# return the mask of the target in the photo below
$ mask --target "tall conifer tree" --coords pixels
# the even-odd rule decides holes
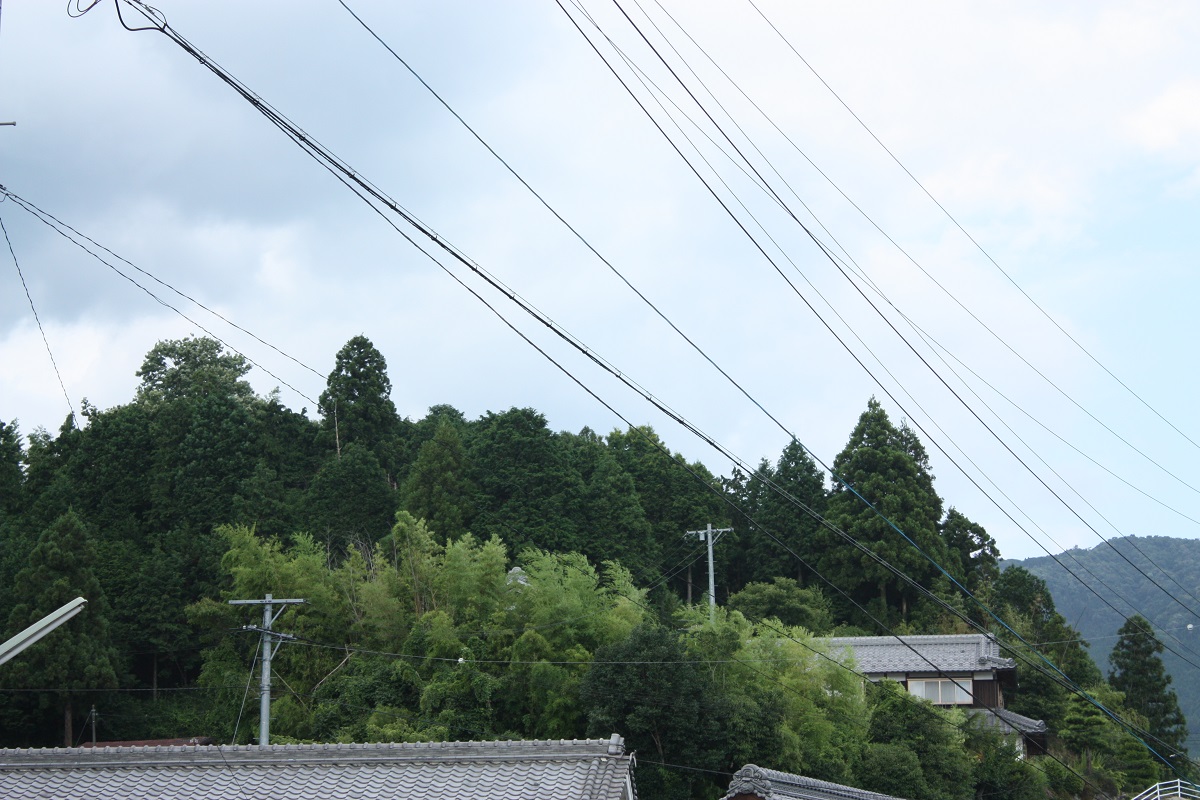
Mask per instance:
[[[472,514],[472,497],[475,490],[467,476],[468,468],[466,453],[458,426],[449,421],[442,421],[437,427],[432,439],[422,444],[417,457],[401,487],[401,505],[415,517],[426,521],[441,543],[456,540],[466,533]]]
[[[0,518],[18,513],[22,504],[22,491],[24,479],[22,468],[23,451],[18,427],[16,423],[7,424],[0,420]]]
[[[16,575],[15,596],[24,600],[11,611],[8,621],[9,632],[14,634],[80,595],[89,601],[86,610],[49,636],[28,649],[7,665],[9,681],[24,688],[52,689],[63,719],[63,744],[68,747],[73,745],[73,701],[80,692],[117,688],[116,653],[109,643],[106,599],[100,585],[91,568],[96,556],[83,521],[73,512],[68,512],[43,531],[26,567]]]
[[[927,456],[917,436],[906,426],[895,427],[878,401],[872,398],[857,424],[846,447],[834,460],[835,479],[825,518],[841,530],[925,588],[932,588],[940,575],[935,563],[948,564],[949,552],[937,529],[942,516],[942,501],[934,490]],[[860,603],[872,606],[875,614],[906,621],[922,592],[878,561],[827,529],[818,529],[820,544],[818,565],[821,572],[838,586],[848,587],[850,596]]]
[[[336,353],[334,370],[328,376],[327,387],[319,397],[319,409],[324,418],[326,436],[339,452],[349,443],[358,443],[373,451],[382,465],[392,473],[392,451],[395,445],[394,439],[399,420],[391,395],[392,387],[385,358],[367,337],[360,335],[352,338]]]
[[[1165,758],[1183,752],[1187,733],[1186,721],[1179,707],[1175,692],[1170,686],[1172,679],[1165,671],[1160,655],[1164,649],[1148,621],[1138,614],[1128,618],[1118,632],[1120,637],[1111,654],[1109,682],[1112,687],[1124,693],[1126,706],[1146,717],[1150,733],[1156,741],[1149,741],[1150,746]]]

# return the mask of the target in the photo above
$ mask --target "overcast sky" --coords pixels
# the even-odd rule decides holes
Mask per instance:
[[[620,0],[623,7],[802,223],[845,258],[866,294],[921,355],[919,359],[795,222],[756,189],[714,129],[610,0],[580,0],[584,9],[544,2],[347,3],[603,256],[697,345],[694,350],[502,167],[337,1],[160,3],[174,29],[515,292],[747,463],[777,457],[791,433],[830,463],[871,397],[921,428],[943,499],[988,528],[1007,557],[1024,557],[1126,534],[1197,537],[1196,361],[1193,352],[1200,181],[1200,8],[1192,3],[819,3],[766,0],[723,2]],[[125,31],[108,2],[73,20],[59,3],[21,2],[4,7],[0,23],[0,122],[0,184],[308,366],[299,366],[141,274],[125,271],[191,319],[181,318],[7,200],[0,211],[71,403],[108,407],[131,400],[141,359],[157,340],[212,332],[258,363],[250,382],[311,415],[338,348],[365,333],[387,357],[399,412],[415,419],[444,402],[472,417],[521,405],[539,409],[557,431],[625,426],[164,34]],[[0,268],[0,419],[54,431],[70,411],[6,247]],[[458,264],[446,266],[633,424],[651,423],[672,448],[727,475],[732,464],[576,353]],[[571,23],[577,21],[770,255],[769,262],[685,164]],[[675,124],[607,43],[611,39],[674,103]],[[821,83],[822,78],[975,240],[978,248]],[[738,382],[753,403],[707,362],[706,355]]]

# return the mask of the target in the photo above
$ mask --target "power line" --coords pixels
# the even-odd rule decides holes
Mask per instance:
[[[140,27],[131,27],[122,16],[121,23],[131,30],[157,30],[165,34],[238,92],[284,132],[311,157],[351,189],[405,238],[481,301],[509,327],[594,398],[615,414],[615,410],[506,319],[481,296],[419,245],[384,213],[384,208],[394,212],[429,238],[439,247],[544,325],[586,357],[641,394],[658,408],[716,449],[732,459],[732,455],[709,437],[614,369],[578,340],[510,290],[401,207],[380,190],[349,168],[335,156],[258,97],[170,28],[163,17],[137,0],[126,0],[127,4],[141,11],[152,24]],[[1077,691],[1121,725],[1121,720],[1076,686]],[[890,521],[892,528],[916,547],[914,542]],[[980,601],[951,577],[952,581],[970,598]],[[1042,655],[1040,656],[1051,668],[1058,669]],[[1003,626],[1003,621],[980,603]],[[1012,634],[1022,641],[1021,636],[1004,625]],[[950,578],[943,568],[934,561],[934,565]],[[928,559],[929,555],[917,548]]]
[[[1057,498],[1062,504],[1070,510],[1086,524],[1102,541],[1108,541],[1094,527],[1089,524],[1084,520],[1082,518],[1079,514],[1072,509],[1070,505],[1066,503],[1064,499],[1055,492],[1046,484],[1044,480],[1030,469],[1029,466],[1022,461],[1019,456],[1016,455],[1008,445],[1003,442],[989,426],[980,418],[978,414],[973,411],[969,406],[965,404],[961,397],[959,397],[949,385],[945,381],[941,376],[937,374],[936,370],[933,370],[931,365],[928,364],[923,357],[921,357],[908,341],[901,335],[895,329],[887,319],[881,313],[878,308],[874,306],[874,304],[870,302],[869,298],[868,298],[862,293],[862,289],[855,285],[855,288],[858,289],[859,293],[863,295],[863,299],[869,303],[885,322],[888,322],[888,324],[896,334],[901,336],[900,337],[908,346],[913,352],[916,355],[920,358],[927,368],[929,368],[933,373],[946,387],[948,389],[953,393],[954,393],[959,402],[964,404],[964,407],[966,407],[986,429],[988,429],[992,436],[998,440],[1013,456],[1017,458],[1020,463],[1036,478]],[[837,266],[838,264],[838,259],[830,252],[826,246],[817,240],[815,236],[797,219],[794,214],[793,215],[789,210],[789,214],[795,222],[800,225],[801,228],[805,230],[805,231],[813,240],[829,259]],[[1161,589],[1170,598],[1181,605],[1180,601],[1163,587],[1159,584],[1152,578],[1148,575],[1139,567],[1121,553],[1117,553],[1131,566],[1141,574],[1147,579],[1149,580]],[[1005,515],[1009,517],[1010,520],[1014,522],[1020,530],[1036,542],[1042,550],[1057,561],[1058,559],[1051,551],[1042,544],[1032,537],[1030,533],[1022,526],[1013,519],[1012,519],[1011,515],[1007,513],[1004,509],[997,504],[997,506]],[[1098,596],[1097,597],[1107,604],[1115,611],[1117,610],[1113,607],[1111,603],[1104,597],[1094,588],[1089,586],[1086,582],[1083,582],[1081,578],[1073,572],[1064,566],[1064,570],[1065,568],[1074,577],[1082,583],[1089,588],[1090,592],[1091,591]],[[948,453],[946,453],[945,449],[939,444],[937,440],[930,437],[927,431],[917,423],[919,428],[921,427],[922,432],[937,446],[939,450],[949,458],[954,465],[962,471],[962,469]],[[651,117],[643,104],[630,91],[631,96],[647,115],[659,130],[669,141],[670,137],[666,135],[666,133],[658,123]],[[1167,578],[1180,587],[1182,591],[1192,597],[1193,599],[1197,599],[1193,593],[1181,584],[1172,576],[1156,564],[1154,565],[1167,576]],[[699,173],[693,166],[692,170],[695,175],[702,181],[713,195],[724,208],[725,208],[726,212],[732,214],[727,206],[725,206],[724,202],[720,200],[712,190],[711,187],[707,187],[707,183],[702,176],[701,177]],[[608,36],[601,31],[599,32],[603,35],[608,42],[610,46],[611,46],[620,54],[627,64],[631,64],[629,57],[624,55],[624,54]],[[982,492],[994,503],[996,503],[995,499],[990,497],[987,492],[983,490],[973,478],[964,471],[963,470],[963,474]],[[765,179],[762,179],[760,175],[755,170],[755,175],[758,179],[755,183],[761,187],[759,188],[765,188],[769,191],[769,187],[765,187]],[[773,192],[770,192],[772,196],[781,207],[786,211],[788,211],[787,207],[783,203],[781,198]],[[855,335],[855,339],[856,337],[862,345],[866,348],[868,352],[871,352],[869,347],[866,346],[865,342],[862,341],[861,337],[858,337],[856,333],[854,332],[852,327],[847,326],[850,330],[851,333]],[[625,87],[628,92],[629,88],[625,83],[620,77],[616,75],[616,72],[612,70],[611,65],[608,65],[610,70],[618,79]],[[745,158],[732,142],[727,135],[726,136],[722,130],[722,133],[725,137],[735,149],[738,153],[740,157],[741,155],[744,161]],[[586,16],[588,16],[588,19],[592,21],[593,25],[596,25],[595,21],[590,19],[592,18],[587,15],[585,10],[580,6],[576,2],[576,7]],[[876,356],[876,361],[880,363],[881,367],[891,376],[891,372],[887,369],[886,365],[882,364]],[[1110,587],[1088,570],[1089,574],[1093,574],[1093,577],[1097,577],[1097,578],[1104,587],[1112,591]],[[964,455],[970,463],[978,469],[978,467],[972,459],[964,453]],[[911,397],[913,396],[904,389],[903,385],[900,385],[901,390],[908,394],[910,398],[914,399],[914,403],[916,399]],[[750,236],[749,232],[745,228],[745,227],[738,223],[739,227],[741,227],[744,233]],[[903,318],[912,326],[913,324],[906,316],[901,313],[901,317]],[[851,284],[854,285],[854,283],[844,271],[842,271],[843,276],[850,280]],[[683,154],[678,147],[675,147],[676,152],[683,158]],[[638,33],[642,36],[643,40],[647,41],[647,44],[650,44],[643,33],[642,35],[640,29]],[[1080,496],[1077,490],[1076,490],[1067,483],[1069,489],[1070,487],[1073,491],[1083,499],[1081,495]],[[678,76],[674,72],[668,65],[666,65],[671,72],[676,78],[678,81]],[[1134,547],[1145,556],[1145,553],[1141,549],[1137,547],[1136,543],[1134,543]],[[995,487],[995,482],[993,481],[984,474],[985,479],[987,479]],[[1126,599],[1122,597],[1120,598],[1128,605],[1132,606],[1132,604]],[[712,116],[707,114],[707,111],[705,111],[706,114],[715,126],[715,120],[712,120]],[[1174,652],[1182,658],[1189,660],[1184,656],[1176,651],[1172,650]],[[884,390],[891,397],[894,401],[895,399],[885,387]],[[835,310],[837,309],[832,309],[837,316],[841,319],[841,315]],[[951,444],[957,448],[961,452],[962,452],[961,448],[958,448],[951,439]],[[695,95],[691,95],[691,91],[687,89],[685,85],[685,90],[687,90],[690,96],[693,96],[693,100]],[[598,50],[593,43],[592,45],[593,49],[599,54]],[[759,247],[760,253],[761,251],[765,257],[766,255],[765,251],[762,251],[762,247]],[[656,55],[658,55],[660,60],[663,60],[661,55],[658,54],[656,49],[655,51]],[[795,286],[788,281],[789,285],[793,288],[793,291],[795,291]],[[838,477],[835,473],[833,476],[835,480],[835,482],[838,481]],[[810,309],[815,311],[809,303],[805,301],[807,305],[808,305]],[[1101,515],[1102,518],[1111,525],[1113,524]],[[601,59],[607,64],[607,60],[601,55]],[[1185,606],[1182,606],[1187,610],[1192,613],[1196,613],[1191,611],[1191,609],[1189,609]],[[888,305],[893,305],[887,300],[886,296],[882,298],[890,304]],[[824,466],[823,462],[821,462],[819,458],[815,459]],[[1094,511],[1096,509],[1088,502],[1089,507],[1093,508]],[[794,434],[789,434],[794,440],[795,438]],[[879,290],[876,287],[874,290],[878,293]],[[1147,559],[1151,561],[1152,565],[1154,562],[1147,557]],[[651,49],[654,50],[653,45],[650,45]],[[924,334],[917,329],[919,333],[922,333],[924,339]],[[631,65],[631,68],[635,69],[637,68]],[[745,208],[744,204],[741,204],[744,210]],[[818,296],[821,296],[819,291],[817,292]],[[842,341],[843,347],[845,347],[845,343]],[[871,374],[869,369],[867,370],[868,374]],[[809,285],[812,286],[811,281],[809,281]],[[579,29],[579,27],[576,23],[576,28]],[[753,220],[753,214],[750,214],[750,215]],[[783,256],[787,257],[785,252]],[[788,259],[789,263],[791,260],[789,257]],[[779,271],[776,265],[776,271]],[[685,162],[688,160],[684,157]],[[876,382],[879,383],[878,379],[876,379]],[[1084,502],[1087,503],[1086,499],[1084,499]],[[628,19],[628,15],[625,15],[627,19]],[[799,201],[803,204],[803,200]],[[936,425],[936,421],[934,420],[934,424]],[[697,100],[697,105],[700,102]],[[796,193],[793,191],[793,196]],[[768,238],[771,238],[768,233]],[[872,375],[873,379],[876,376]],[[830,468],[826,467],[827,471]],[[1009,499],[1006,494],[1006,499]],[[1046,532],[1043,530],[1043,535]],[[1072,559],[1075,560],[1072,554]],[[1117,597],[1120,597],[1119,592]],[[562,6],[560,2],[560,9]],[[785,185],[787,185],[786,180],[785,181]],[[775,266],[773,262],[772,261],[772,265]],[[774,243],[773,239],[770,240]],[[630,21],[632,25],[632,20],[630,20]],[[636,30],[636,25],[634,25],[634,26]],[[590,40],[588,44],[591,44]],[[776,172],[777,176],[778,174],[777,170]],[[723,179],[721,183],[724,183]],[[748,210],[747,213],[751,213]],[[734,222],[737,222],[736,218]],[[753,239],[752,235],[751,237],[752,241]],[[825,327],[828,327],[827,323]],[[918,408],[920,405],[918,402]],[[1061,481],[1061,476],[1059,476],[1059,477]],[[1064,549],[1061,546],[1060,549]],[[1180,643],[1182,647],[1182,642],[1180,642]],[[769,255],[768,260],[770,261]],[[897,308],[897,312],[900,313],[898,310]],[[617,4],[619,9],[619,4]],[[718,125],[718,130],[720,129]],[[727,189],[729,187],[726,185]],[[872,353],[873,357],[875,355]],[[1116,613],[1121,613],[1120,611]],[[579,31],[582,33],[582,30]],[[700,157],[703,159],[703,156]],[[804,207],[807,209],[807,206]],[[879,385],[882,387],[882,384]],[[565,7],[563,10],[565,11]],[[598,25],[597,28],[599,30]],[[585,39],[587,38],[585,35]],[[734,124],[736,125],[736,121]],[[861,360],[859,363],[861,364]],[[665,66],[665,59],[664,64]],[[640,70],[637,71],[640,72]],[[685,136],[686,139],[686,133]],[[753,169],[753,167],[750,168]],[[903,406],[900,407],[903,408]],[[710,94],[711,96],[711,91]],[[661,102],[660,105],[661,107]],[[761,229],[761,224],[760,227]],[[765,229],[764,232],[765,234]],[[894,304],[893,307],[894,309]],[[1011,432],[1011,427],[1010,430]],[[815,458],[815,453],[814,456]],[[815,291],[815,287],[814,288]],[[832,475],[832,471],[831,472]],[[1061,566],[1061,562],[1060,563]]]
[[[732,146],[739,157],[749,165],[751,169],[767,188],[770,194],[784,209],[788,215],[806,234],[854,288],[880,318],[907,347],[920,362],[1006,451],[1062,505],[1101,540],[1107,542],[1106,538],[1085,518],[1018,454],[1013,449],[946,380],[896,327],[856,283],[845,272],[829,250],[797,216],[787,208],[782,199],[769,185],[767,181],[751,163],[742,151],[707,110],[670,64],[623,8],[619,0],[612,0],[613,3],[675,80],[701,110],[726,141]],[[1200,618],[1200,613],[1184,604],[1174,595],[1119,551],[1114,551],[1139,573],[1185,610]],[[930,437],[933,442],[963,474],[968,475],[936,440]],[[739,221],[738,225],[747,236],[751,235]],[[928,433],[915,419],[914,421],[928,438]],[[811,304],[805,299],[806,305],[816,313]],[[727,213],[732,214],[729,208],[722,203]],[[971,479],[976,486],[982,490],[975,481]],[[699,177],[699,172],[693,171]],[[1103,599],[1097,591],[1097,596]]]
[[[876,313],[907,346],[918,359],[980,424],[1057,500],[1101,539],[1108,541],[1057,492],[1020,457],[979,415],[945,380],[916,349],[908,339],[896,329],[894,325],[851,279],[840,267],[835,257],[829,250],[796,215],[788,210],[779,195],[773,191],[754,167],[749,166],[759,178],[762,185],[766,185],[773,199],[781,205],[791,218],[808,236],[851,284]],[[727,205],[718,195],[683,154],[679,147],[672,142],[662,127],[649,113],[644,104],[637,98],[604,57],[596,46],[584,32],[577,22],[567,13],[568,17],[601,59],[659,131],[672,145],[676,152],[688,165],[694,174],[739,228],[751,241],[755,246],[806,305],[825,325],[840,343],[888,395],[896,402],[896,398],[892,394],[849,348],[815,309],[810,301],[798,292],[794,284],[784,276],[779,267]],[[637,32],[676,80],[696,103],[743,160],[749,163],[745,156],[702,105],[691,91],[683,82],[645,35],[621,8],[620,3],[614,0],[614,3]],[[978,489],[986,496],[1028,536],[1033,537],[984,490],[973,477],[969,475],[945,449],[914,418],[914,421],[925,435],[968,479]],[[1190,613],[1197,614],[1189,608],[1131,561],[1122,554],[1118,553],[1136,570],[1160,589],[1171,599]],[[1088,587],[1100,599],[1111,606],[1110,602],[1092,587]],[[1045,552],[1057,561],[1058,559],[1043,545],[1034,539]],[[846,484],[833,471],[829,470],[837,483]],[[888,520],[888,524],[904,537],[909,538]],[[565,7],[559,2],[560,8],[567,14]],[[931,563],[942,569],[939,565],[930,558]]]
[[[237,330],[316,376],[323,379],[327,377],[312,367],[274,345],[178,288],[137,265],[35,205],[30,201],[18,197],[1,185],[0,192],[16,200],[27,210],[54,223],[51,227],[56,230],[61,228],[101,250],[181,297],[185,299]],[[89,253],[104,263],[99,257]],[[69,241],[72,236],[65,236]]]
[[[0,231],[2,231],[16,270],[28,301],[48,356],[71,414],[71,420],[75,418],[75,411],[55,359],[43,326],[21,269],[6,228],[1,217],[0,220]],[[1,192],[4,187],[0,187]]]
[[[661,408],[659,409],[670,415],[682,424],[687,428],[697,435],[701,437],[712,446],[716,447],[718,450],[728,457],[732,458],[736,464],[737,459],[732,457],[732,454],[722,448],[714,441],[709,437],[708,437],[703,434],[697,429],[685,420],[680,417],[667,409],[663,408],[657,400],[652,398],[648,398],[653,402]],[[618,413],[613,408],[604,401],[597,396],[594,392],[584,385],[576,378],[568,372],[566,374],[579,384],[582,388],[607,407],[611,411],[614,413]],[[1091,702],[1099,707],[1104,712],[1115,720],[1120,724],[1121,722],[1114,714],[1113,716],[1112,712],[1106,709],[1085,693],[1083,693],[1086,698]],[[546,354],[539,348],[530,341],[518,330],[510,323],[506,320],[504,320],[506,324],[513,328],[514,332],[515,331],[524,338],[526,338],[527,343],[528,342],[541,352],[542,352],[545,357],[549,359],[550,357]],[[595,361],[595,356],[591,352],[591,351],[584,348],[579,344],[575,344],[573,340],[572,342],[575,346]],[[552,359],[550,359],[559,369],[565,371],[564,368]],[[621,380],[629,385],[629,381],[625,380],[624,376],[617,375]],[[898,531],[903,536],[903,532],[896,529],[894,524],[891,526]],[[1075,687],[1075,690],[1082,693],[1082,689]],[[1050,665],[1052,668],[1056,669],[1049,661],[1045,662]],[[1017,636],[1018,640],[1020,638],[1019,634],[1015,634],[1015,632],[1012,633]],[[915,543],[912,543],[911,539],[909,540],[915,547]],[[488,304],[488,307],[491,308],[490,304]],[[494,313],[498,313],[493,309]],[[970,596],[969,592],[966,593]],[[501,317],[502,321],[503,319],[502,315]],[[964,587],[963,591],[966,591]],[[437,242],[440,244],[442,242]],[[926,555],[927,559],[929,557]],[[410,242],[412,241],[410,238]],[[794,553],[793,551],[793,555],[795,555]],[[1010,632],[1012,632],[1010,628]],[[551,323],[546,323],[549,324]],[[601,362],[596,362],[599,363]],[[861,500],[861,495],[860,498]],[[1044,655],[1043,658],[1044,660]],[[486,301],[485,302],[486,305]],[[936,562],[935,563],[936,566]],[[940,565],[939,566],[940,569]]]
[[[916,266],[945,293],[969,314],[995,338],[999,340],[1002,344],[1016,355],[1020,356],[1015,350],[997,334],[989,328],[968,309],[941,284],[929,273],[897,242],[889,235],[859,206],[836,184],[827,174],[816,165],[809,156],[800,149],[795,143],[771,118],[761,107],[750,98],[745,91],[741,89],[733,79],[720,66],[704,49],[683,27],[657,0],[655,0],[655,3],[662,11],[696,47],[699,51],[730,83],[742,96],[748,100],[755,109],[761,115],[771,124],[773,128],[783,136],[785,140],[789,142],[796,151],[800,153],[811,166],[834,188],[854,207],[856,211],[857,211],[881,233],[894,246],[910,261]],[[1090,458],[1076,447],[1067,442],[1048,428],[1038,420],[1030,415],[1022,408],[1014,403],[1002,393],[999,394],[1007,400],[1023,413],[1035,422],[1040,425],[1048,431],[1080,453],[1096,464],[1115,477],[1141,493],[1150,499],[1190,520],[1194,522],[1198,520],[1194,520],[1181,512],[1171,507],[1137,487],[1133,486],[1133,484],[1117,475],[1112,471],[1095,461],[1095,459]],[[932,340],[925,332],[920,330],[913,321],[900,311],[882,292],[869,278],[860,267],[859,274],[861,272],[860,277],[870,285],[872,290],[882,298],[890,306],[912,327],[927,341]],[[1183,481],[1176,475],[1164,467],[1156,461],[1131,444],[1123,439],[1121,440],[1131,447],[1140,455],[1147,459],[1149,462],[1163,471],[1171,477],[1180,482],[1185,486],[1195,491],[1200,491]],[[727,112],[716,97],[696,74],[689,66],[688,69],[700,83],[700,84],[713,99],[725,114],[744,136],[746,135],[745,133],[733,118]],[[772,170],[776,176],[780,178],[791,193],[805,208],[811,214],[812,212],[787,181],[768,161],[768,166],[771,166]],[[643,13],[663,38],[676,54],[682,58],[682,56],[670,41],[653,20],[649,15],[645,13],[644,9],[642,9]],[[1195,601],[1200,602],[1200,598],[1196,598],[1189,590],[1177,581],[1168,573],[1163,570],[1164,574],[1183,591],[1191,596]],[[825,232],[830,235],[836,245],[837,241],[823,224],[821,224],[819,218],[817,221]],[[1065,396],[1067,396],[1065,392],[1056,385],[1051,382],[1052,386]],[[754,147],[755,151],[762,155],[761,150],[755,146],[751,140],[750,145]],[[972,370],[971,373],[981,380],[980,376]],[[1048,381],[1050,379],[1038,372],[1039,375]],[[1071,399],[1078,407],[1079,403],[1068,396],[1068,399]],[[845,253],[845,248],[838,244],[839,248]],[[763,186],[763,182],[759,180],[758,184],[761,188]],[[1134,542],[1133,546],[1141,552],[1141,551]],[[999,393],[996,389],[989,384],[989,388],[991,388]],[[972,390],[972,392],[978,399],[978,394]],[[1012,431],[1011,427],[1006,424],[1005,427]],[[641,6],[637,2],[637,0],[634,0],[635,4],[638,4],[640,10]],[[946,349],[939,344],[938,347],[942,349]],[[1095,510],[1094,506],[1087,504]],[[806,62],[806,66],[812,69]],[[849,259],[853,264],[853,258]],[[1058,476],[1056,471],[1055,473],[1061,480],[1061,476]],[[684,61],[684,65],[687,66],[686,61]],[[1033,371],[1037,372],[1036,367]],[[847,253],[847,257],[849,258],[849,254]],[[1080,406],[1082,410],[1086,410]],[[1074,492],[1078,495],[1078,491]],[[1150,563],[1154,563],[1152,559]],[[834,90],[830,89],[831,93]],[[839,101],[842,98],[838,97]],[[813,219],[816,219],[815,214]],[[1155,567],[1159,566],[1156,563]],[[955,361],[960,360],[956,358]],[[1029,366],[1033,369],[1032,365]],[[991,411],[990,407],[988,411]],[[1066,483],[1065,479],[1063,483]],[[1108,522],[1107,518],[1105,521]],[[1160,570],[1163,568],[1159,567]],[[827,84],[827,88],[829,88]],[[1003,423],[1002,418],[1001,421]],[[1080,496],[1083,500],[1082,496]],[[1103,515],[1101,515],[1102,519]]]
[[[167,32],[166,23],[163,22],[165,21],[160,19],[162,18],[156,18],[158,23],[159,21],[161,24],[156,25],[156,27],[158,30],[162,30],[163,32]],[[262,108],[262,104],[260,104],[260,100],[258,103],[256,103],[260,108],[261,110]],[[211,68],[212,68],[212,66],[208,64],[205,65],[208,66]],[[436,237],[433,239],[437,241]],[[347,10],[349,11],[349,9],[347,6]],[[254,98],[254,100],[257,100],[257,98]],[[373,30],[372,33],[373,35]],[[368,30],[370,30],[369,28]],[[381,39],[380,41],[382,41]],[[254,102],[253,100],[252,102]],[[926,435],[928,435],[927,433]],[[361,20],[360,21],[361,23]],[[199,56],[198,57],[199,59]],[[203,59],[202,60],[203,62]]]
[[[1186,440],[1200,450],[1200,445],[1167,419],[1102,363],[1060,324],[1018,284],[948,210],[876,135],[799,52],[752,0],[746,0],[796,56],[839,102],[855,120],[879,145],[884,151],[986,258],[1033,306],[1082,352],[1144,406]]]
[[[233,327],[320,377],[320,373],[289,355],[186,294],[72,228],[0,184],[0,194],[12,200],[20,207],[62,237],[104,265],[147,295],[156,302],[190,323],[226,348],[246,359],[252,366],[256,367],[302,398],[315,405],[316,401],[260,363],[237,348],[147,288],[80,240],[86,241],[98,250],[102,250],[180,296],[188,300]],[[75,235],[66,234],[65,229]]]

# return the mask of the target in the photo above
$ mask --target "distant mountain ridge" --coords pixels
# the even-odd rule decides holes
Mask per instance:
[[[1111,538],[1108,543],[1089,549],[1074,548],[1059,555],[1003,561],[1002,568],[1018,564],[1047,582],[1057,609],[1089,642],[1091,654],[1107,678],[1109,655],[1117,640],[1117,630],[1131,613],[1139,613],[1153,621],[1156,634],[1167,650],[1162,657],[1189,725],[1189,750],[1195,755],[1200,746],[1200,540],[1156,536]],[[1053,643],[1043,643],[1052,655]]]

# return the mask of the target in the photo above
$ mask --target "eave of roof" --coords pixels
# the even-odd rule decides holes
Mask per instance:
[[[216,800],[279,797],[300,800],[342,796],[371,800],[408,796],[523,798],[534,796],[548,800],[613,800],[630,797],[631,760],[619,735],[607,740],[518,741],[381,744],[279,745],[264,748],[240,746],[177,746],[0,750],[0,796],[13,800],[54,797],[60,800],[98,800],[136,796],[162,796]]]
[[[1015,671],[1015,660],[1002,657],[996,637],[986,634],[855,637],[828,638],[823,640],[834,657],[847,648],[852,652],[859,671],[869,675],[968,672],[974,672],[983,670],[1001,672]]]
[[[986,725],[997,728],[1006,733],[1017,732],[1030,736],[1048,733],[1048,726],[1045,721],[1035,719],[1001,708],[996,709],[973,709],[974,712],[981,715]]]
[[[739,769],[732,780],[728,791],[722,800],[728,800],[739,795],[754,795],[767,800],[901,800],[892,796],[798,775],[760,767],[750,764]]]

